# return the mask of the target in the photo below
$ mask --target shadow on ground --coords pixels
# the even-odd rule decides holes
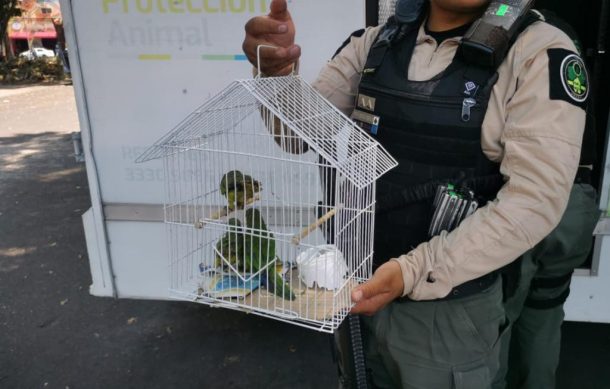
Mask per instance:
[[[90,205],[84,165],[74,161],[70,135],[46,133],[0,138],[0,349],[0,388],[334,388],[338,386],[331,356],[330,336],[246,314],[185,303],[146,301],[115,300],[90,296],[87,289],[91,281],[81,220],[81,215]],[[560,389],[610,389],[610,327],[605,325],[567,323],[565,327],[564,350],[559,375]]]
[[[90,205],[84,165],[75,163],[70,135],[44,134],[0,138],[0,351],[0,388],[256,388],[321,388],[336,387],[335,372],[331,357],[329,336],[251,315],[185,303],[146,301],[115,300],[90,296],[87,290],[91,280],[81,220],[81,215]]]

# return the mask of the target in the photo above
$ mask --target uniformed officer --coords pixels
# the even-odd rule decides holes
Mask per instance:
[[[375,256],[378,267],[370,281],[353,290],[354,312],[374,315],[365,321],[367,358],[374,386],[392,388],[489,388],[498,368],[499,345],[506,325],[501,286],[495,271],[516,259],[553,230],[565,209],[578,164],[585,114],[581,103],[582,93],[565,86],[586,80],[574,75],[574,67],[584,68],[572,42],[563,32],[545,23],[536,21],[519,34],[498,68],[482,69],[467,62],[457,52],[463,34],[488,6],[487,0],[428,0],[420,17],[410,24],[400,24],[393,35],[389,25],[368,29],[350,41],[322,70],[313,86],[346,114],[365,122],[372,117],[380,124],[372,133],[400,163],[398,167],[378,181],[379,201],[432,182],[451,180],[472,183],[482,201],[481,207],[451,232],[428,238],[430,199],[422,199],[394,208],[390,205],[376,215]],[[272,0],[270,15],[252,18],[247,24],[244,51],[252,63],[256,63],[256,48],[260,43],[279,47],[274,50],[262,50],[261,64],[264,75],[287,75],[301,54],[294,42],[295,28],[284,0]]]

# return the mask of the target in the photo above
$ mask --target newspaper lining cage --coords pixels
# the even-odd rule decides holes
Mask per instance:
[[[283,77],[261,78],[235,81],[182,121],[179,125],[140,156],[138,162],[163,158],[165,174],[165,193],[164,218],[166,222],[170,262],[170,285],[172,297],[249,312],[326,332],[333,332],[347,315],[351,307],[350,293],[354,286],[370,278],[372,270],[375,180],[396,165],[396,161],[375,141],[333,106],[297,75]]]

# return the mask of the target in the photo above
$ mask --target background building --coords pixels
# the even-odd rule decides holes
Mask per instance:
[[[63,28],[59,0],[22,0],[19,5],[21,9],[21,16],[13,17],[9,22],[7,27],[8,33],[8,49],[12,55],[16,55],[33,47],[42,47],[53,50],[55,49],[58,42],[58,37],[61,40]]]

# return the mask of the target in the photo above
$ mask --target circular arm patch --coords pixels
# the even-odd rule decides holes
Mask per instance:
[[[583,108],[583,110],[586,106],[586,101],[589,95],[589,86],[588,75],[585,63],[577,54],[571,51],[563,49],[548,49],[549,63],[549,72],[550,98],[553,100],[563,100]]]
[[[581,58],[575,54],[571,54],[564,58],[561,66],[562,84],[566,91],[572,98],[578,102],[584,102],[588,96],[589,92],[588,77],[586,67]]]

